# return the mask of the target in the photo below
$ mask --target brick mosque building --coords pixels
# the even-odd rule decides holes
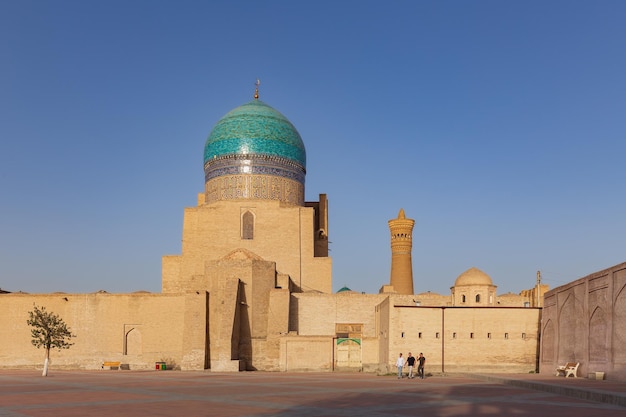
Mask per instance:
[[[448,295],[429,293],[414,294],[411,256],[413,223],[401,208],[396,219],[389,220],[392,265],[390,277],[381,278],[381,290],[375,294],[356,293],[346,288],[332,294],[332,263],[328,249],[329,202],[324,193],[314,202],[305,202],[306,146],[293,124],[282,114],[260,100],[257,89],[253,100],[230,111],[215,124],[204,146],[205,188],[198,196],[197,206],[184,209],[181,254],[163,256],[161,293],[112,294],[103,291],[87,294],[50,293],[44,294],[0,293],[0,367],[25,368],[42,366],[43,352],[32,347],[26,320],[34,303],[60,315],[76,335],[73,348],[52,354],[50,368],[100,369],[105,361],[121,362],[128,369],[154,369],[155,362],[165,362],[170,369],[225,371],[360,371],[385,373],[391,370],[399,352],[423,352],[428,359],[427,372],[535,372],[539,366],[541,308],[546,286],[540,284],[519,294],[498,295],[491,277],[474,267],[458,275]],[[480,357],[481,361],[468,361],[467,357]]]

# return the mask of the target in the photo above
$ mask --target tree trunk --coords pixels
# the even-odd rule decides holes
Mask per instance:
[[[49,355],[50,349],[48,348],[47,347],[45,358],[43,371],[42,376],[44,376],[44,377],[48,375]]]

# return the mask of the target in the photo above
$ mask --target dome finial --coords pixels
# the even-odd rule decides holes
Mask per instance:
[[[255,88],[254,99],[257,100],[259,99],[259,94],[258,89],[259,91],[260,80],[257,78],[255,85],[256,86]]]

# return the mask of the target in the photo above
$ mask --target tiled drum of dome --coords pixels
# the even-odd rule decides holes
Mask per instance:
[[[276,177],[270,177],[263,175],[234,175],[232,176],[225,176],[214,179],[205,184],[206,203],[208,203],[220,200],[226,200],[247,199],[251,198],[258,199],[268,199],[282,201],[296,205],[304,205],[304,188],[302,184],[288,179]]]
[[[205,182],[217,177],[241,174],[253,174],[279,176],[303,183],[305,180],[305,175],[300,166],[287,159],[275,156],[271,156],[254,154],[255,155],[228,155],[217,158],[211,162],[210,167],[205,167]]]

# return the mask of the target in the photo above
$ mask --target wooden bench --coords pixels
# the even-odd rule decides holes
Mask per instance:
[[[119,371],[121,368],[121,362],[119,361],[104,361],[102,364],[102,369],[104,369],[104,367],[109,367],[110,369],[117,368]]]
[[[556,376],[561,376],[568,377],[570,376],[577,377],[577,370],[580,364],[581,363],[577,363],[569,362],[564,365],[560,366],[556,368]]]

